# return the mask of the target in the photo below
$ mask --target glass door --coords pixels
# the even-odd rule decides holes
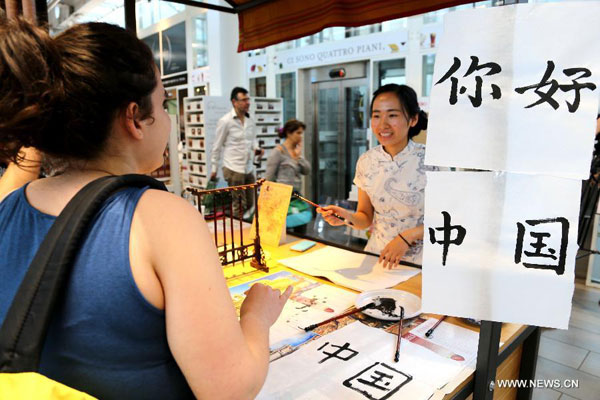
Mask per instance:
[[[346,132],[346,167],[347,173],[345,174],[346,184],[344,189],[345,193],[344,199],[348,198],[354,178],[356,166],[359,157],[368,150],[368,146],[367,131],[369,116],[366,82],[358,84],[348,81],[344,82],[345,104],[345,112],[346,122],[345,126]]]
[[[344,154],[340,154],[340,134],[342,127],[342,122],[340,106],[340,88],[337,82],[316,83],[317,86],[313,92],[315,96],[314,103],[316,108],[315,113],[315,140],[313,142],[317,148],[313,150],[319,165],[314,169],[315,177],[312,181],[316,183],[316,193],[319,201],[323,201],[328,197],[332,197],[336,198],[339,188],[340,174],[340,167],[344,159]]]
[[[319,202],[327,202],[333,200],[344,200],[348,198],[354,176],[356,163],[360,155],[367,150],[368,101],[367,96],[367,79],[361,78],[313,83],[314,124],[315,128],[313,144],[313,152],[318,163],[313,169],[313,189]]]

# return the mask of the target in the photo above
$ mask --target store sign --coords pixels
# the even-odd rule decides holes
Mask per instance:
[[[432,25],[430,26],[426,26],[421,30],[420,35],[419,41],[421,49],[424,50],[436,48],[441,36],[443,33],[443,25]]]
[[[334,64],[357,59],[367,59],[377,56],[398,53],[406,51],[408,40],[408,31],[395,31],[350,38],[343,40],[278,52],[274,58],[273,63],[281,69],[290,69],[316,65]]]
[[[194,69],[190,74],[190,81],[193,86],[202,85],[206,84],[209,80],[209,67],[203,67],[205,68]]]
[[[159,42],[159,33],[155,33],[146,37],[141,40],[151,49],[155,63],[160,71],[161,65],[161,58]]]
[[[186,71],[187,67],[186,48],[185,21],[169,28],[162,32],[163,64],[163,74],[168,75],[180,72]]]
[[[187,72],[182,74],[165,78],[162,79],[163,85],[165,87],[170,87],[175,86],[186,85],[188,82]]]
[[[248,72],[250,76],[265,76],[266,74],[267,60],[267,56],[263,54],[256,56],[250,56],[247,61]]]

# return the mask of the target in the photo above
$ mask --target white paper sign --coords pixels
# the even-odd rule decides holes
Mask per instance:
[[[492,172],[428,172],[425,202],[425,232],[423,266],[423,311],[437,314],[551,327],[564,329],[568,327],[574,283],[574,267],[577,248],[578,214],[581,182],[563,178]]]
[[[528,173],[539,173],[583,179],[588,177],[593,145],[600,87],[600,6],[597,1],[584,3],[521,5],[459,11],[446,15],[444,32],[436,58],[430,102],[431,117],[427,134],[427,150],[425,161],[428,165],[447,166]]]

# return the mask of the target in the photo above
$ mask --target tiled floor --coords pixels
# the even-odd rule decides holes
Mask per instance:
[[[534,389],[533,400],[569,400],[573,399],[586,400],[600,400],[600,304],[600,289],[591,288],[578,281],[573,299],[573,306],[571,318],[568,330],[544,330],[542,334],[537,365],[536,379],[555,380],[578,380],[579,388],[571,388],[563,387],[551,389]]]

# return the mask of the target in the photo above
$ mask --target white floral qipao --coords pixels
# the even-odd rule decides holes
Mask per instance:
[[[424,166],[425,146],[409,140],[407,146],[393,158],[380,145],[364,153],[358,160],[354,182],[360,189],[367,193],[374,208],[374,215],[371,236],[364,250],[379,254],[390,241],[403,231],[423,224],[424,208],[424,191],[426,183],[425,170],[439,170],[435,167],[428,167]],[[406,253],[403,260],[420,264],[422,259],[422,241],[417,241]]]

